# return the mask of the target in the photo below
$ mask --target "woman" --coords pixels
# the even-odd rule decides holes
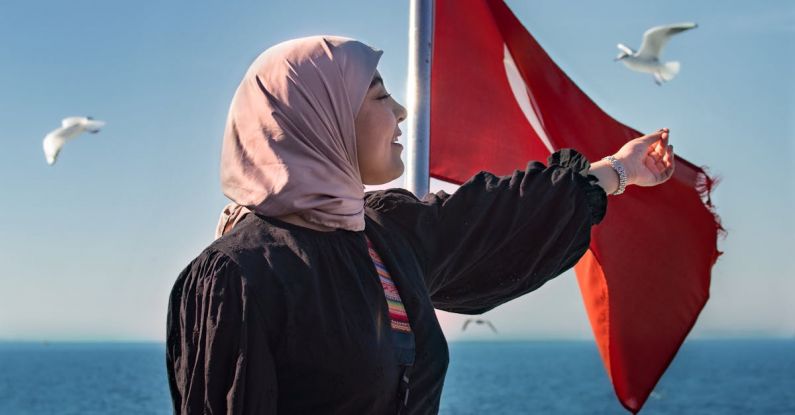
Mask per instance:
[[[220,224],[223,235],[202,252],[178,277],[170,297],[167,340],[167,361],[174,408],[177,413],[373,413],[437,413],[448,359],[447,346],[433,309],[477,315],[535,289],[574,265],[589,246],[590,228],[605,216],[607,194],[620,193],[625,185],[652,186],[666,181],[673,172],[673,153],[664,130],[633,140],[619,150],[612,161],[602,160],[592,164],[572,149],[553,153],[547,166],[535,161],[511,176],[499,177],[481,171],[451,195],[441,192],[420,200],[402,188],[364,194],[363,184],[383,184],[403,174],[398,124],[406,118],[406,110],[390,97],[376,69],[381,52],[348,38],[321,36],[290,40],[266,50],[250,67],[232,100],[222,151],[221,174],[224,193],[241,208],[232,208]]]

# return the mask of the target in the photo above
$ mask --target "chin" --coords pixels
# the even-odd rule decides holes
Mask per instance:
[[[402,161],[398,161],[398,167],[397,165],[394,171],[394,176],[390,181],[398,178],[402,176],[405,170],[405,167]]]
[[[387,172],[385,171],[381,173],[377,179],[373,178],[370,178],[363,180],[363,184],[368,185],[382,185],[397,179],[402,175],[404,171],[404,167],[402,163],[398,167]]]

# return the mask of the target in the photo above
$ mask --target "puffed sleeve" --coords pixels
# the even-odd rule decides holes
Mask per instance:
[[[530,162],[525,170],[501,177],[485,172],[478,173],[451,195],[443,192],[428,195],[421,201],[408,191],[395,189],[367,194],[367,205],[388,219],[408,240],[425,272],[425,282],[435,308],[466,314],[479,314],[536,289],[552,278],[573,267],[589,246],[591,226],[600,222],[606,213],[607,197],[594,176],[589,175],[590,164],[585,157],[571,149],[564,149],[550,155],[547,166],[539,162]]]
[[[195,259],[179,276],[170,294],[167,322],[167,345],[166,355],[169,384],[175,414],[267,414],[276,413],[277,386],[273,360],[260,313],[251,293],[252,289],[236,264],[227,256],[220,252],[208,250]]]

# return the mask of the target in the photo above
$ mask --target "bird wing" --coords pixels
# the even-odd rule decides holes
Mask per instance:
[[[658,59],[663,48],[669,40],[671,36],[697,27],[696,23],[689,22],[687,23],[682,23],[652,27],[644,33],[642,44],[636,56],[640,58],[654,59]]]
[[[70,127],[74,125],[81,124],[84,118],[85,117],[68,117],[63,119],[62,120],[62,128],[66,128]]]
[[[46,135],[42,143],[45,156],[47,163],[51,165],[54,164],[66,140],[60,133],[62,130],[60,128]]]
[[[486,321],[486,322],[490,328],[494,331],[495,335],[497,332],[497,331],[493,324],[489,321]]]
[[[634,51],[632,49],[625,45],[621,43],[619,43],[618,45],[617,43],[617,48],[628,55],[633,55],[634,53]]]
[[[93,132],[98,132],[100,128],[101,128],[105,125],[104,121],[95,120],[91,119],[85,119],[82,123],[84,129]]]
[[[62,124],[66,125],[65,126],[55,129],[45,136],[43,143],[43,147],[48,164],[54,164],[62,148],[66,142],[73,139],[85,131],[79,117],[71,117],[78,120],[75,123],[68,118],[63,120]]]
[[[467,319],[464,323],[462,329],[462,331],[465,331],[467,327],[472,320],[471,319]]]

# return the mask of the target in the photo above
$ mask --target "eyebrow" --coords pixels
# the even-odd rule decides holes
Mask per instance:
[[[373,88],[375,86],[380,83],[383,87],[383,80],[380,76],[376,75],[375,75],[372,80],[370,85],[369,88]]]

